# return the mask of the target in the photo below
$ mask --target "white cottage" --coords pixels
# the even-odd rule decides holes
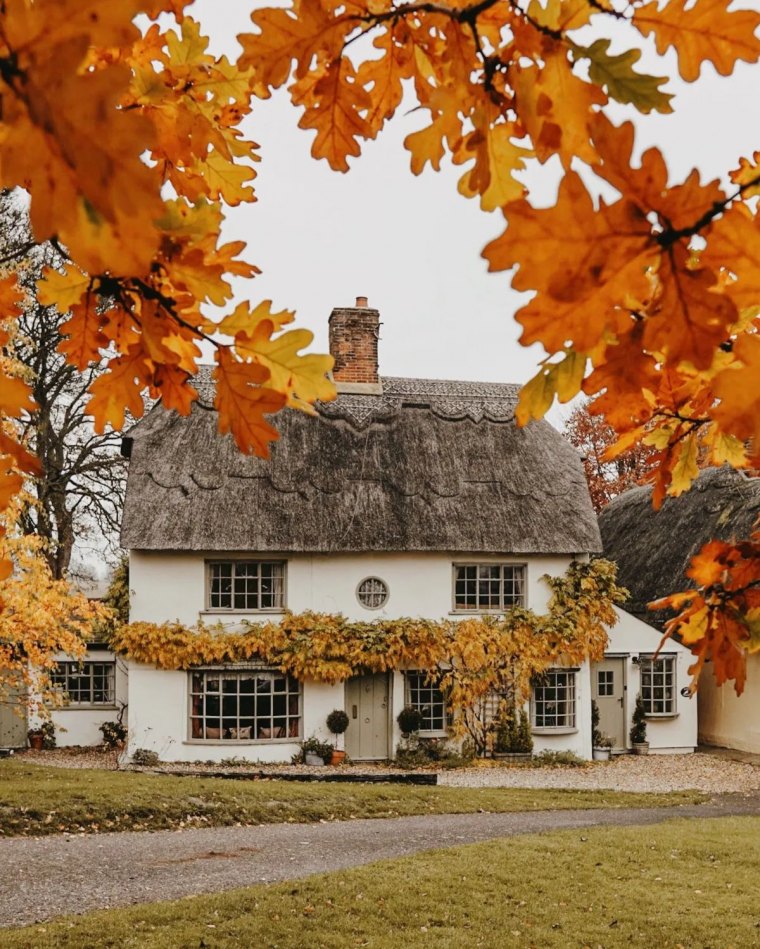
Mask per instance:
[[[666,498],[659,512],[652,507],[650,486],[634,488],[614,500],[601,514],[599,520],[605,556],[617,563],[619,582],[631,592],[628,610],[661,629],[673,613],[647,610],[647,603],[687,588],[693,584],[685,575],[692,558],[711,538],[726,541],[749,537],[760,515],[760,479],[724,466],[702,470],[689,491],[678,497]],[[700,742],[760,754],[760,653],[748,656],[746,685],[743,695],[737,696],[731,685],[717,686],[709,661],[700,677],[698,696]],[[671,641],[664,653],[672,653],[682,647]]]
[[[281,437],[268,460],[242,456],[229,438],[217,434],[209,373],[200,377],[201,400],[186,419],[156,406],[124,439],[130,467],[121,541],[129,551],[132,621],[235,624],[280,616],[284,610],[341,613],[352,619],[414,616],[437,619],[508,610],[518,603],[542,612],[550,594],[541,575],[562,575],[571,561],[602,549],[578,454],[544,421],[519,430],[513,421],[518,386],[378,376],[379,314],[360,297],[355,307],[334,309],[329,320],[339,398],[319,406],[316,419],[288,410],[277,419]],[[150,748],[166,760],[219,760],[234,756],[262,762],[288,761],[308,735],[328,737],[324,719],[333,708],[345,708],[350,718],[345,747],[354,761],[390,758],[400,738],[395,716],[407,704],[423,711],[423,735],[445,737],[447,716],[442,694],[415,671],[357,676],[335,686],[305,682],[253,663],[171,671],[129,663],[129,751]],[[597,695],[605,727],[625,749],[633,699],[643,682],[677,688],[681,681],[681,661],[663,679],[659,666],[647,664],[659,637],[647,626],[624,614],[603,665],[553,669],[533,692],[530,711],[536,749],[568,750],[591,757],[591,698]],[[695,720],[684,706],[659,744],[666,749],[691,750],[695,742]]]

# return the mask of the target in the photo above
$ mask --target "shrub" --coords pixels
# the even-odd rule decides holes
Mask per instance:
[[[505,703],[502,707],[497,724],[494,746],[494,750],[498,753],[515,753],[530,754],[533,749],[533,741],[528,717],[525,710],[521,709],[518,716],[515,703],[509,704]]]
[[[540,767],[557,767],[561,766],[578,767],[588,767],[588,762],[570,751],[555,751],[545,750],[533,757],[531,764]]]
[[[633,716],[632,718],[633,722],[629,735],[632,744],[639,744],[647,742],[647,731],[646,712],[641,694],[637,695]]]
[[[152,750],[145,749],[139,748],[141,749],[136,749],[132,756],[132,763],[136,765],[150,767],[156,766],[160,763],[160,759],[158,753]]]
[[[127,729],[125,725],[118,721],[107,721],[102,723],[99,727],[103,737],[103,743],[106,748],[118,748],[123,747],[127,736]]]
[[[405,769],[423,768],[432,766],[445,769],[466,767],[471,763],[474,757],[474,751],[471,743],[464,743],[459,751],[453,750],[445,739],[413,737],[398,747],[394,763],[399,767]]]
[[[47,720],[35,728],[29,729],[27,734],[30,739],[34,736],[42,736],[43,741],[42,745],[44,750],[49,750],[56,747],[55,727],[53,721]]]

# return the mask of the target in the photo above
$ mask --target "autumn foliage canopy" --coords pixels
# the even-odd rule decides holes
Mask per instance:
[[[221,432],[230,432],[242,451],[264,454],[277,431],[267,418],[286,405],[307,411],[315,400],[331,398],[330,357],[302,354],[312,335],[290,327],[294,315],[263,300],[224,311],[231,296],[230,277],[256,274],[240,243],[221,243],[222,206],[253,201],[257,147],[240,128],[254,99],[286,85],[304,128],[312,132],[312,153],[342,172],[401,106],[421,110],[427,123],[405,139],[415,174],[448,158],[462,170],[458,190],[504,218],[504,232],[483,250],[491,271],[513,270],[513,287],[534,294],[518,313],[524,344],[541,343],[548,356],[521,394],[519,423],[543,416],[555,397],[565,401],[584,390],[618,436],[612,455],[642,441],[655,449],[655,502],[687,490],[705,453],[712,463],[756,467],[760,458],[760,233],[755,200],[760,192],[760,154],[739,156],[723,182],[703,183],[695,170],[682,182],[670,182],[665,157],[653,147],[634,163],[634,126],[612,123],[606,108],[613,100],[645,113],[672,111],[666,79],[637,69],[642,43],[652,40],[659,55],[675,49],[681,78],[692,83],[708,63],[723,76],[760,58],[760,12],[730,8],[731,0],[424,0],[293,0],[288,7],[256,9],[237,62],[208,54],[206,38],[179,0],[6,0],[0,7],[0,186],[27,190],[35,238],[55,241],[68,263],[45,273],[37,288],[40,300],[68,314],[60,349],[80,369],[106,352],[111,368],[93,383],[89,409],[100,429],[142,414],[144,393],[185,414],[198,397],[192,383],[203,339],[215,346],[216,407]],[[676,626],[701,662],[712,657],[718,679],[743,683],[746,651],[760,648],[760,536],[705,549],[691,567],[696,590],[682,595]],[[517,175],[530,164],[557,156],[564,172],[554,206],[540,209]],[[36,462],[5,430],[0,437],[0,504],[6,504]],[[0,381],[0,411],[11,420],[30,408],[29,388],[18,378]],[[6,319],[23,303],[10,260],[0,296]],[[612,50],[611,28],[628,36],[628,49]],[[597,199],[595,181],[617,197]]]

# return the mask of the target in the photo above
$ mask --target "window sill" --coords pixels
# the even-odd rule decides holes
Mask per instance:
[[[417,734],[419,738],[428,739],[434,738],[437,739],[448,739],[450,736],[448,730],[438,730],[424,731],[420,730]]]
[[[211,616],[215,617],[222,616],[284,616],[288,611],[284,608],[278,608],[274,609],[253,610],[251,609],[245,610],[208,609],[200,611],[200,617]]]
[[[530,728],[533,735],[565,735],[578,733],[579,729],[576,727],[534,727]]]
[[[501,616],[506,615],[514,609],[526,607],[523,603],[522,605],[509,607],[505,609],[486,610],[484,609],[453,609],[449,611],[448,615],[455,616],[478,616],[482,615],[495,616]]]
[[[646,714],[645,719],[648,721],[654,721],[675,719],[679,717],[680,713],[676,712],[670,713],[656,713]]]
[[[300,737],[294,737],[292,738],[264,739],[187,739],[183,741],[183,745],[210,746],[249,746],[253,745],[260,746],[292,744],[299,744],[304,740]]]
[[[114,704],[83,704],[72,704],[60,706],[56,708],[51,709],[51,713],[74,711],[117,711],[118,707]]]

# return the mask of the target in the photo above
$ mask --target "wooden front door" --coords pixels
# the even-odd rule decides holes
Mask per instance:
[[[0,698],[0,748],[25,748],[27,741],[27,703],[26,690],[22,688],[12,688],[2,694]]]
[[[622,751],[626,749],[625,684],[626,658],[607,658],[592,665],[592,695],[598,706],[600,715],[600,731],[610,736],[613,741],[613,750]]]
[[[390,723],[389,724],[391,681],[388,673],[362,675],[348,679],[345,688],[345,707],[349,717],[349,725],[345,735],[345,748],[348,755],[352,760],[384,760],[389,757]]]

